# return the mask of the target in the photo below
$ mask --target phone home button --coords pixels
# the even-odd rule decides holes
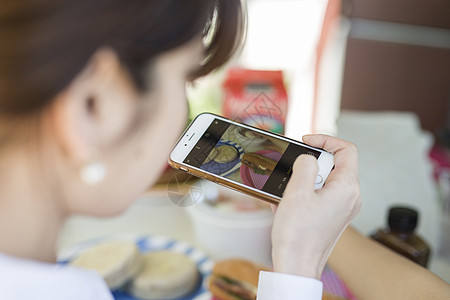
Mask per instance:
[[[319,184],[323,182],[323,177],[321,175],[317,175],[316,179],[315,180],[315,184]]]

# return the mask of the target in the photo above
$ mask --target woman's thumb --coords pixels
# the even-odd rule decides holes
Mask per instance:
[[[318,166],[317,159],[311,155],[303,154],[298,157],[294,163],[293,168],[293,172],[286,188],[285,193],[292,189],[293,190],[305,189],[309,190],[313,190],[315,185],[316,178],[318,173]]]

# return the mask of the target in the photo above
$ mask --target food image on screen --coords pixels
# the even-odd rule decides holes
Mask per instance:
[[[228,140],[220,139],[218,143],[214,146],[204,162],[200,167],[202,169],[211,173],[218,175],[225,176],[225,177],[230,175],[237,170],[240,166],[241,157],[244,153],[243,149],[237,144],[233,142]]]
[[[247,128],[228,123],[219,119],[215,119],[183,162],[190,165],[239,183],[276,195],[281,197],[292,172],[292,165],[299,154],[310,154],[319,157],[320,152]]]
[[[218,163],[227,163],[233,161],[237,158],[239,153],[237,149],[234,147],[230,145],[222,145],[213,149],[217,149],[215,157],[213,159]]]
[[[256,174],[266,175],[271,174],[271,173],[274,169],[278,161],[274,159],[272,159],[266,156],[261,152],[260,153],[256,152],[254,153],[244,153],[241,162]],[[277,154],[279,153],[277,152],[273,152]]]

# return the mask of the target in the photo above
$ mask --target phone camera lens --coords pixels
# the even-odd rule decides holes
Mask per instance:
[[[184,144],[184,146],[187,146],[187,144]]]

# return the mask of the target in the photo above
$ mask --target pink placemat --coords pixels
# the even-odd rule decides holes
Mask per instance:
[[[353,300],[357,300],[357,299],[349,290],[341,279],[329,268],[325,268],[322,274],[321,280],[323,283],[323,287],[324,291],[337,296]]]

